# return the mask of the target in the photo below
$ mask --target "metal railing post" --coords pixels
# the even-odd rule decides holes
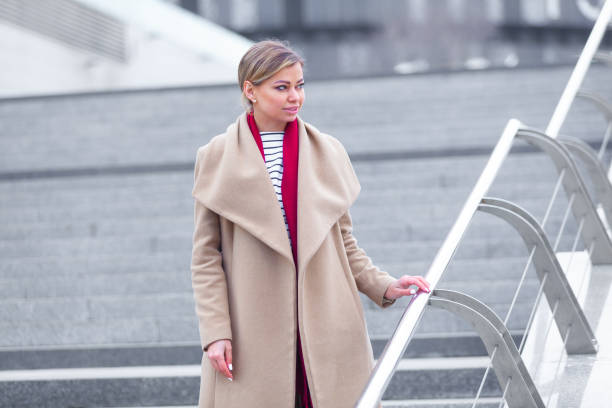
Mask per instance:
[[[576,221],[585,216],[585,225],[581,233],[585,247],[590,247],[594,242],[594,250],[591,256],[591,263],[596,264],[612,264],[612,242],[591,198],[571,156],[564,146],[558,141],[534,129],[522,129],[518,132],[517,137],[537,147],[546,153],[553,162],[559,173],[564,172],[565,176],[561,182],[568,197],[573,197],[570,201],[570,207]]]
[[[479,210],[496,216],[504,220],[514,227],[520,235],[528,249],[535,247],[533,262],[537,276],[543,284],[543,291],[551,310],[555,302],[559,298],[558,313],[554,316],[560,335],[565,336],[573,326],[571,335],[566,343],[566,350],[568,354],[597,354],[598,346],[595,336],[570,285],[564,272],[560,265],[544,231],[534,218],[522,208],[508,201],[494,198],[484,198]],[[549,277],[544,281],[545,275]]]

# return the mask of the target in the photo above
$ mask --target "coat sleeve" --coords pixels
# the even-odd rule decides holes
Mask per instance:
[[[195,198],[194,219],[194,228],[191,265],[192,281],[196,312],[199,322],[199,330],[202,348],[206,351],[208,347],[212,342],[222,339],[232,339],[228,300],[227,282],[222,265],[220,227],[219,215],[209,209]],[[198,164],[196,160],[196,178],[198,171]]]
[[[384,294],[389,285],[396,280],[386,272],[382,271],[374,265],[363,249],[358,246],[356,238],[352,235],[352,221],[348,209],[347,212],[340,217],[339,223],[343,238],[345,248],[351,271],[354,277],[358,290],[366,295],[377,304],[382,307],[389,307],[393,302],[383,304]]]

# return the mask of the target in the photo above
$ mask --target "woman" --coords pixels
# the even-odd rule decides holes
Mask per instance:
[[[373,359],[358,290],[364,293],[380,306],[386,307],[399,297],[416,294],[412,285],[429,292],[428,283],[421,277],[404,276],[397,280],[375,267],[353,237],[349,208],[359,194],[360,186],[344,148],[337,140],[301,120],[298,113],[304,101],[303,59],[284,44],[274,41],[263,41],[252,46],[240,61],[238,78],[246,111],[223,133],[198,150],[193,193],[195,200],[195,229],[193,238],[192,279],[202,345],[208,361],[203,361],[199,406],[209,408],[255,407],[278,408],[304,407],[333,408],[352,407],[366,383],[372,368]]]

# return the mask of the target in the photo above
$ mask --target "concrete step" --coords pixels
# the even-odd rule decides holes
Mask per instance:
[[[34,406],[43,407],[90,406],[123,407],[132,406],[178,404],[182,405],[197,404],[199,385],[199,365],[183,367],[146,367],[139,370],[122,368],[118,369],[103,368],[91,370],[78,369],[56,370],[51,373],[80,378],[76,379],[12,381],[8,380],[0,382],[0,404],[17,408]],[[485,368],[475,369],[432,370],[420,371],[397,371],[391,381],[383,397],[387,400],[439,398],[441,394],[448,398],[468,398],[475,395]],[[482,395],[489,398],[502,395],[495,380],[490,380],[485,383]],[[126,378],[111,378],[118,375],[129,375],[134,377]],[[97,380],[95,376],[111,376]],[[37,373],[39,377],[48,372],[44,371]]]
[[[202,354],[199,343],[186,345],[150,345],[96,348],[61,348],[0,350],[0,405],[13,407],[38,406],[48,407],[83,406],[105,406],[109,407],[177,404],[188,405],[196,404],[199,385],[199,365],[202,360]],[[480,339],[472,336],[447,338],[443,337],[427,338],[416,336],[409,346],[385,394],[386,406],[391,403],[404,404],[410,399],[437,399],[442,392],[446,399],[468,398],[474,395],[488,361]],[[483,394],[489,398],[500,394],[493,379],[488,379]],[[373,340],[373,349],[377,358],[386,340]],[[515,341],[519,341],[521,335],[516,335]]]
[[[488,155],[479,156],[427,158],[426,160],[395,160],[353,161],[355,170],[364,188],[361,193],[366,195],[368,191],[391,190],[399,194],[404,188],[407,192],[423,190],[433,192],[438,188],[452,189],[459,188],[471,189],[475,180],[484,167]],[[14,194],[15,198],[32,193],[35,201],[45,203],[42,193],[55,192],[63,194],[77,194],[81,200],[84,194],[90,194],[104,198],[109,198],[119,194],[141,193],[145,196],[157,192],[166,192],[170,196],[182,193],[190,196],[193,179],[192,170],[174,172],[134,173],[127,171],[124,176],[111,174],[85,177],[62,177],[5,181],[0,182],[0,191],[7,194]],[[554,183],[556,176],[551,160],[541,154],[517,154],[510,156],[504,165],[493,187],[500,185],[506,187],[516,186],[516,181],[524,181],[540,183]],[[15,201],[2,193],[0,205],[10,205]]]
[[[82,238],[111,237],[131,235],[170,233],[177,233],[191,230],[193,226],[193,215],[178,215],[157,216],[153,218],[149,217],[133,217],[126,219],[103,219],[95,221],[79,220],[72,220],[37,222],[30,221],[12,223],[0,231],[0,241],[9,240],[23,241],[24,240],[31,240],[33,236],[42,239],[59,239]]]
[[[423,188],[464,186],[469,189],[484,166],[487,156],[478,156],[427,158],[427,160],[354,161],[354,167],[363,185],[369,187],[364,192],[371,190],[375,191],[392,187],[396,192],[398,186],[414,189]],[[181,191],[190,195],[192,183],[192,171],[187,171],[147,174],[129,174],[125,177],[106,175],[79,179],[78,177],[68,182],[65,177],[25,180],[15,185],[16,181],[5,181],[0,184],[0,190],[17,194],[31,192],[38,195],[42,192],[52,190],[79,193],[91,191],[112,196],[115,190],[126,193],[139,190],[143,194],[149,194],[148,186],[154,190]],[[496,184],[509,186],[518,180],[544,182],[552,182],[556,180],[554,168],[550,159],[540,154],[516,154],[509,157],[502,170]],[[111,191],[100,191],[102,185]],[[150,181],[155,178],[159,179],[156,184]]]
[[[63,316],[59,316],[59,320],[51,320],[31,322],[26,321],[8,322],[0,323],[0,331],[4,334],[0,339],[0,347],[24,347],[74,345],[113,345],[145,343],[155,343],[195,342],[199,338],[196,318],[193,310],[186,316],[123,318],[112,318],[97,320],[63,320]],[[81,309],[72,313],[73,317],[79,313]],[[52,315],[53,311],[45,313]]]
[[[0,318],[5,322],[17,322],[22,321],[33,322],[51,320],[86,320],[90,319],[139,317],[176,315],[178,316],[193,315],[194,309],[190,277],[186,275],[173,280],[170,287],[160,286],[166,283],[167,279],[151,279],[153,287],[149,286],[148,277],[140,275],[138,280],[127,277],[124,285],[120,277],[106,280],[99,287],[92,284],[79,287],[79,279],[66,284],[65,280],[43,280],[40,285],[26,288],[26,297],[7,296],[0,299]],[[483,281],[486,285],[480,286],[464,282],[445,282],[441,287],[466,293],[488,304],[510,303],[513,294],[517,287],[517,281],[501,281],[493,279]],[[521,289],[522,301],[535,298],[540,282],[532,278],[527,281]],[[17,280],[11,282],[0,281],[10,287],[19,285]],[[371,303],[367,303],[365,308],[380,311]],[[172,285],[177,289],[174,293],[171,289]],[[49,289],[45,290],[44,284],[48,285]]]
[[[517,274],[521,273],[526,263],[526,259],[521,257],[501,257],[499,258],[486,258],[454,259],[445,272],[442,278],[441,283],[462,281],[460,282],[473,283],[478,282],[489,276],[502,280],[513,280],[517,278]],[[396,276],[403,274],[424,274],[431,264],[430,260],[413,261],[404,263],[392,263],[382,260],[378,265],[382,269],[387,271]]]
[[[473,399],[467,398],[440,398],[438,399],[404,400],[384,400],[381,402],[383,407],[388,408],[400,408],[404,407],[421,408],[459,408],[463,407],[468,408],[473,406]],[[497,408],[501,402],[499,398],[489,398],[481,397],[475,406],[479,408]],[[156,405],[154,406],[134,406],[130,408],[197,408],[197,405],[168,405],[164,406]],[[125,407],[100,407],[103,408],[127,408]]]
[[[159,252],[150,254],[142,253],[125,254],[120,256],[114,253],[96,254],[85,254],[67,258],[57,255],[51,255],[38,257],[7,259],[3,259],[0,265],[0,275],[4,278],[16,278],[33,279],[48,276],[91,276],[95,274],[115,274],[119,275],[129,273],[151,273],[151,270],[164,271],[180,270],[189,272],[191,252],[186,250],[182,252]]]
[[[308,100],[304,108],[303,117],[314,122],[322,130],[338,136],[354,151],[388,150],[488,144],[497,138],[509,116],[518,116],[530,125],[543,127],[569,75],[568,67],[539,70],[476,72],[455,75],[432,75],[413,77],[372,78],[360,80],[360,85],[347,88],[343,81],[325,81],[308,83]],[[240,112],[237,90],[233,86],[213,88],[198,88],[158,92],[153,98],[148,92],[119,93],[96,96],[62,97],[11,101],[0,104],[0,117],[9,118],[2,129],[7,138],[0,140],[0,151],[6,152],[7,158],[0,163],[1,169],[27,169],[124,163],[136,163],[145,160],[172,161],[193,159],[194,148],[223,130]],[[594,67],[588,72],[594,83],[599,82],[598,90],[605,92],[609,87],[603,84],[607,74],[603,67]],[[590,129],[594,129],[600,116],[593,109],[581,116]],[[46,140],[54,140],[54,155],[48,155]],[[337,121],[340,100],[344,107],[342,125]],[[202,102],[211,107],[201,110]],[[119,151],[124,152],[121,158],[116,157]]]
[[[10,219],[16,222],[32,221],[51,222],[69,219],[79,220],[115,219],[128,218],[135,216],[145,217],[166,216],[172,214],[193,214],[193,203],[191,198],[185,197],[183,201],[159,202],[143,202],[139,201],[125,202],[117,202],[111,206],[93,206],[86,203],[75,203],[75,205],[68,207],[47,207],[42,210],[38,208],[28,208],[20,210],[5,210],[2,215],[4,219]]]
[[[152,254],[177,251],[185,254],[185,259],[189,262],[192,238],[190,234],[165,234],[119,237],[50,239],[36,241],[0,241],[0,256],[6,261],[13,259],[33,258],[53,256],[60,256],[66,259],[87,254],[114,254],[119,257],[123,255]],[[388,262],[405,262],[432,259],[440,247],[441,240],[420,241],[408,240],[399,241],[392,239],[386,242],[378,240],[370,242],[366,240],[360,241],[361,246],[366,249],[366,253],[375,260],[384,260]],[[460,258],[514,257],[526,254],[526,249],[522,241],[509,227],[509,233],[486,237],[467,237],[461,244],[455,257]],[[571,236],[567,236],[567,242],[560,246],[560,250],[572,244]]]
[[[101,220],[94,222],[84,220],[57,222],[31,223],[15,223],[0,231],[0,246],[6,244],[10,246],[28,248],[33,236],[40,242],[60,242],[88,240],[126,239],[130,237],[145,239],[160,238],[166,236],[181,236],[191,240],[190,232],[193,228],[193,216],[180,217],[162,216],[153,218],[145,217],[137,217],[119,220]],[[435,222],[420,218],[404,223],[400,223],[390,220],[374,224],[357,209],[356,213],[352,213],[354,226],[353,234],[363,248],[367,250],[371,245],[382,242],[441,241],[450,230],[453,219],[439,220]],[[510,237],[513,233],[504,222],[485,214],[477,214],[468,233],[471,238],[489,238],[500,234],[500,230]],[[545,229],[551,242],[555,240],[562,223],[561,214],[554,214],[548,219]],[[572,238],[576,228],[572,222],[564,229],[563,238]]]
[[[81,255],[70,258],[65,258],[53,255],[34,258],[28,258],[5,260],[0,264],[0,276],[4,279],[22,278],[27,279],[39,279],[45,277],[90,277],[96,274],[105,275],[123,275],[133,273],[151,274],[152,269],[169,273],[173,271],[189,273],[190,261],[190,252],[178,253],[179,252],[147,254],[138,253],[119,256],[112,254],[103,254]],[[480,271],[487,271],[503,279],[508,278],[507,270],[522,270],[524,263],[523,258],[501,257],[493,259],[480,257],[471,259],[454,259],[450,266],[449,275],[456,279],[465,276],[465,280],[478,279]],[[402,273],[409,271],[426,271],[431,263],[431,259],[412,259],[402,262],[393,262],[387,259],[382,259],[377,263],[381,268],[394,273]]]
[[[126,343],[158,343],[188,341],[196,342],[199,337],[191,292],[173,294],[169,293],[158,294],[121,296],[101,296],[35,299],[28,301],[6,300],[1,302],[3,320],[0,325],[3,335],[0,339],[0,347],[21,347],[43,345],[115,344]],[[474,333],[469,325],[444,311],[428,309],[418,329],[420,334]],[[398,306],[383,310],[372,308],[366,305],[364,311],[370,335],[378,338],[391,336],[404,310]],[[511,330],[521,330],[525,327],[534,299],[521,300],[516,303],[508,325]],[[504,319],[509,309],[510,298],[494,300],[489,306]]]
[[[37,274],[30,277],[21,275],[4,277],[0,274],[0,296],[4,299],[32,299],[40,297],[75,296],[84,296],[108,294],[123,295],[142,293],[152,293],[186,291],[191,290],[191,277],[189,269],[176,267],[159,269],[158,265],[152,265],[150,269],[126,271],[119,273],[82,273],[58,274],[52,268],[39,270]],[[505,262],[513,262],[513,265],[502,264],[496,259],[460,263],[454,266],[445,274],[443,282],[447,285],[458,283],[473,285],[474,280],[498,283],[502,285],[509,285],[516,281],[526,262],[518,257],[514,259],[505,258]],[[378,264],[381,268],[398,277],[404,274],[419,274],[424,275],[429,265],[425,262],[408,262],[404,264]]]
[[[188,199],[182,201],[135,202],[125,201],[106,205],[102,204],[79,203],[69,207],[33,208],[3,210],[2,219],[11,221],[11,226],[5,234],[9,236],[20,235],[16,230],[19,226],[37,224],[43,225],[48,224],[61,226],[70,223],[87,223],[92,233],[97,233],[97,223],[120,222],[125,219],[129,222],[150,219],[152,224],[157,218],[167,219],[173,215],[180,219],[185,220],[193,215],[193,202]],[[392,223],[421,226],[446,224],[450,226],[458,214],[464,200],[430,202],[417,204],[398,201],[392,202],[383,202],[375,199],[359,201],[352,207],[351,212],[355,225],[380,225],[385,226]],[[541,219],[549,201],[548,197],[516,200],[516,202],[539,219]],[[563,216],[565,208],[560,202],[554,209],[552,216],[558,218]],[[191,228],[186,228],[184,232],[190,232]]]
[[[13,323],[28,322],[34,325],[39,322],[61,321],[62,323],[91,321],[95,320],[134,319],[153,317],[190,316],[195,320],[193,295],[190,290],[176,293],[133,294],[129,297],[113,295],[55,297],[38,298],[23,300],[0,300],[0,319],[4,323]]]
[[[13,221],[0,233],[0,242],[29,240],[34,236],[41,239],[98,238],[133,235],[190,234],[193,228],[193,208],[186,209],[180,214],[173,215],[171,211],[161,212],[150,208],[141,212],[126,204],[122,209],[86,208],[75,209],[71,218],[65,216],[71,209],[40,212],[36,210],[31,211],[28,216],[16,211],[12,217]],[[427,239],[444,237],[449,230],[458,212],[459,202],[444,204],[433,204],[429,207],[403,206],[399,203],[376,204],[374,199],[372,203],[360,202],[351,209],[355,234],[359,238],[372,236],[376,240],[391,237],[414,239]],[[504,223],[491,215],[477,213],[473,222],[479,226],[473,228],[473,234],[489,234]],[[547,199],[526,200],[514,201],[532,214],[538,220],[542,219],[548,203]],[[546,230],[557,231],[566,210],[565,205],[555,205],[548,217]],[[107,213],[108,217],[95,219],[100,212]],[[574,224],[573,216],[570,216],[570,224]],[[28,217],[36,214],[36,218]]]
[[[156,204],[160,201],[166,205],[179,202],[192,204],[191,192],[192,182],[191,174],[178,179],[173,175],[154,174],[148,175],[90,179],[86,185],[79,186],[79,179],[60,179],[38,180],[34,182],[22,182],[15,184],[0,183],[2,215],[7,216],[13,211],[21,211],[25,209],[55,209],[59,207],[97,207],[121,205],[128,202]],[[375,175],[370,181],[361,176],[362,192],[355,205],[381,198],[377,203],[404,203],[414,206],[428,206],[437,202],[464,202],[481,169],[475,171],[474,177],[467,181],[453,180],[446,180],[447,177],[465,178],[465,171],[460,168],[448,169],[448,176],[441,170],[433,169],[435,178],[428,181],[426,176],[419,177],[417,173],[411,177],[421,181],[402,178],[396,173],[413,172],[409,169],[374,169]],[[495,183],[490,194],[516,200],[520,197],[527,199],[548,198],[552,193],[556,179],[555,174],[537,181],[535,173],[542,173],[541,169],[535,168],[523,178],[514,177],[506,182]]]
[[[9,347],[73,344],[105,344],[142,342],[161,343],[171,341],[198,341],[197,325],[191,292],[176,293],[161,292],[149,294],[97,295],[82,297],[54,297],[25,300],[2,300],[3,321],[0,325],[3,335],[0,346]],[[368,300],[364,298],[364,310],[369,332],[373,337],[390,336],[404,311],[400,303],[385,310],[378,309]],[[427,311],[418,329],[419,334],[473,333],[472,328],[461,320],[445,312],[431,309]],[[536,284],[530,283],[521,291],[507,325],[513,330],[523,330],[531,312]],[[487,303],[502,319],[506,318],[515,287],[508,287],[503,292],[489,291]],[[447,289],[453,285],[442,285]]]
[[[99,295],[3,300],[1,304],[3,321],[0,325],[3,333],[0,346],[5,347],[73,344],[105,344],[139,342],[198,341],[198,333],[191,291],[172,293],[160,290],[156,293],[132,293],[112,295]],[[365,315],[370,335],[377,337],[391,336],[406,306],[404,302],[385,310],[379,310],[370,300],[363,298]],[[472,327],[445,311],[428,310],[418,329],[419,334],[473,333]],[[527,284],[521,291],[507,325],[513,330],[523,330],[532,310],[537,282]],[[494,285],[486,281],[486,286],[496,287],[483,294],[484,300],[502,319],[506,318],[515,286]],[[473,295],[482,295],[485,290],[467,290]],[[462,289],[461,285],[442,285],[443,288]]]
[[[416,333],[429,336],[456,334],[466,335],[467,334],[474,334],[474,330],[469,324],[461,319],[445,311],[428,308],[418,326]],[[372,308],[366,308],[365,313],[368,331],[371,336],[378,338],[390,337],[397,326],[404,311],[402,307],[395,307],[385,310],[379,310]],[[519,331],[524,330],[533,306],[533,299],[518,301],[508,319],[507,326],[511,331]],[[510,306],[509,300],[505,301],[501,300],[497,302],[486,304],[503,320],[507,317]]]
[[[30,370],[56,368],[119,367],[141,366],[186,365],[199,364],[202,357],[199,341],[197,342],[169,343],[165,344],[148,343],[125,345],[96,346],[90,345],[73,346],[0,348],[0,370]],[[416,334],[403,355],[404,359],[430,358],[435,359],[458,357],[481,357],[486,355],[486,351],[479,337],[475,335],[429,336]],[[387,338],[371,338],[371,344],[374,356],[378,359],[389,339]],[[518,345],[522,336],[522,332],[517,332],[512,335]]]
[[[189,271],[175,269],[161,272],[130,272],[113,274],[63,275],[48,275],[54,271],[47,273],[42,273],[34,279],[24,277],[0,279],[0,295],[3,300],[16,299],[29,300],[39,298],[74,297],[87,296],[110,295],[119,296],[130,296],[134,294],[173,293],[191,291],[191,277]]]
[[[86,228],[89,236],[97,236],[99,229],[105,229],[105,224],[126,222],[126,229],[132,232],[152,234],[165,228],[164,233],[179,229],[186,234],[192,233],[193,225],[185,225],[188,219],[193,219],[193,202],[186,200],[181,202],[119,202],[112,205],[91,205],[84,203],[70,207],[57,207],[41,209],[30,208],[26,209],[3,210],[1,219],[10,221],[9,226],[0,239],[18,237],[30,238],[22,228],[31,228],[36,231],[47,226],[57,226],[57,228],[47,227],[49,231],[64,230],[69,229],[71,225],[81,224],[81,229]],[[356,229],[362,226],[380,227],[383,229],[390,225],[404,225],[412,230],[433,231],[439,236],[444,237],[452,224],[465,200],[431,202],[427,204],[403,204],[399,201],[393,202],[381,202],[373,198],[370,202],[358,201],[350,211]],[[548,197],[543,199],[528,199],[516,200],[518,204],[534,215],[537,219],[541,219],[549,201]],[[564,216],[565,207],[560,203],[553,208],[551,216],[557,220]],[[174,216],[183,222],[174,227],[169,219]],[[143,222],[139,229],[131,229],[130,225],[138,226],[137,221]],[[162,225],[154,226],[157,219],[161,219]],[[488,215],[479,215],[476,217],[493,218]]]
[[[4,212],[32,208],[60,207],[87,204],[94,206],[112,205],[121,202],[130,201],[137,197],[142,201],[163,201],[170,202],[183,201],[186,197],[191,200],[191,192],[192,184],[191,177],[186,177],[171,184],[151,186],[147,185],[139,186],[126,185],[112,186],[105,188],[96,188],[92,186],[80,188],[50,188],[43,194],[39,191],[31,191],[24,189],[13,191],[4,191],[3,198],[0,202],[0,209]],[[386,185],[378,185],[376,178],[368,180],[361,176],[362,191],[356,203],[369,202],[377,198],[381,201],[400,202],[418,204],[446,200],[450,201],[465,200],[469,192],[469,185],[435,186],[412,186],[412,181],[397,177]],[[531,199],[548,197],[554,188],[554,180],[533,181],[528,188],[525,182],[516,184],[520,181],[517,177],[510,180],[501,180],[505,181],[491,190],[498,194],[502,194],[510,200],[520,198]],[[378,172],[377,177],[385,177],[384,173]]]
[[[518,237],[508,236],[498,236],[487,239],[469,239],[463,240],[453,259],[485,258],[489,257],[493,258],[498,256],[504,258],[525,256],[528,254],[524,245]],[[407,262],[416,259],[433,259],[439,248],[439,242],[428,242],[418,241],[414,242],[406,241],[408,242],[373,244],[367,245],[367,254],[376,262],[379,260],[385,260],[388,262]],[[560,246],[559,250],[564,250],[572,244],[569,239],[566,244]]]
[[[386,408],[457,408],[468,408],[472,407],[485,408],[498,408],[501,403],[501,399],[496,397],[482,397],[474,404],[474,398],[447,398],[425,399],[388,400],[382,400],[382,406]]]
[[[185,251],[190,249],[192,239],[189,233],[179,234],[163,234],[153,235],[88,238],[67,238],[43,239],[39,241],[0,241],[0,255],[6,260],[13,258],[22,258],[48,256],[60,256],[68,258],[89,253],[101,254],[106,253],[113,253],[117,255],[135,253],[150,254],[160,252]]]

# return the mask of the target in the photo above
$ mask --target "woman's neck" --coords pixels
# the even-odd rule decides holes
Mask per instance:
[[[272,121],[267,121],[255,112],[253,112],[254,119],[258,129],[261,132],[284,132],[287,123],[280,123],[276,121],[270,122]]]

